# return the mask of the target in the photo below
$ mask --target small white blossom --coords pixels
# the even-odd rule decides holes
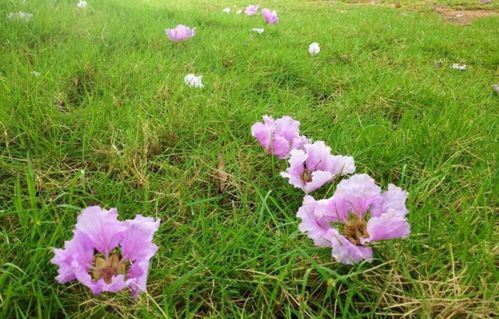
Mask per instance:
[[[256,32],[260,34],[262,34],[264,32],[264,28],[252,28],[251,31]]]
[[[241,10],[237,10],[236,13],[238,15],[239,15],[244,11],[240,9]]]
[[[226,13],[230,13],[231,11],[232,10],[228,7],[227,6],[224,10],[223,8],[223,12]]]
[[[311,56],[315,56],[315,55],[319,54],[320,50],[320,48],[319,43],[315,42],[314,42],[310,44],[308,51]]]
[[[32,71],[31,73],[33,76],[38,78],[39,76],[40,78],[41,73],[36,71]]]
[[[466,64],[461,64],[455,63],[453,64],[452,64],[451,68],[457,70],[462,71],[466,70],[467,66]]]
[[[187,74],[184,79],[185,84],[191,87],[198,88],[203,88],[202,80],[202,76],[197,76],[194,74]]]
[[[81,9],[82,9],[86,8],[88,4],[87,3],[87,2],[83,0],[79,0],[78,4],[77,2],[77,7]]]

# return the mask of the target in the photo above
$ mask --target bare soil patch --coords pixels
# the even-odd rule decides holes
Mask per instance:
[[[491,10],[456,10],[445,7],[440,6],[435,9],[445,20],[453,23],[464,24],[466,25],[469,24],[476,19],[484,17],[495,16],[499,16],[499,12]]]

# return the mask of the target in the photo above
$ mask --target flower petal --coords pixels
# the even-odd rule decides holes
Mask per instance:
[[[154,233],[158,230],[160,223],[159,219],[156,220],[150,217],[145,217],[139,214],[132,220],[127,220],[123,222],[127,229],[124,234],[124,237],[121,243],[122,258],[131,261],[140,261],[150,259],[156,252],[158,248],[152,241]]]
[[[410,226],[405,217],[399,214],[395,211],[391,211],[383,214],[379,217],[373,217],[368,221],[367,226],[367,231],[369,235],[369,238],[363,240],[363,244],[368,242],[392,239],[397,238],[406,238],[410,233]]]
[[[330,240],[332,248],[332,255],[335,260],[341,263],[351,265],[359,262],[365,260],[370,262],[373,258],[373,252],[371,247],[367,247],[359,246],[355,245],[338,232],[336,229],[330,229],[326,237]]]
[[[123,233],[126,229],[122,222],[118,221],[117,216],[117,209],[105,210],[98,206],[92,206],[83,210],[83,212],[79,215],[77,220],[76,229],[87,236],[91,241],[94,248],[103,254],[106,255],[115,248],[116,248],[123,236]]]

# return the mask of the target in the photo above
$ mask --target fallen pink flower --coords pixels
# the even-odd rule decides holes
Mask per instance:
[[[95,296],[103,292],[117,292],[126,288],[131,289],[132,296],[136,296],[141,292],[146,291],[146,286],[150,260],[155,254],[158,248],[152,241],[154,233],[159,229],[160,220],[138,215],[132,220],[119,221],[116,209],[105,210],[98,206],[92,206],[83,210],[78,217],[72,239],[65,242],[64,249],[54,249],[55,255],[51,262],[59,267],[56,279],[61,284],[76,280],[89,288]]]
[[[373,252],[369,244],[373,242],[398,238],[406,238],[410,233],[410,226],[407,221],[406,215],[408,211],[405,204],[408,194],[397,186],[390,184],[387,191],[382,192],[371,177],[365,174],[357,174],[339,183],[334,196],[329,199],[317,201],[310,196],[306,196],[297,214],[301,221],[299,229],[312,239],[317,246],[332,248],[332,256],[336,261],[346,264],[353,264],[364,260],[371,261]]]
[[[312,144],[305,144],[302,149],[295,149],[290,152],[289,166],[286,171],[281,173],[281,176],[289,179],[289,183],[297,188],[301,188],[306,193],[310,193],[319,188],[339,175],[351,174],[355,172],[355,167],[354,158],[347,156],[331,155],[331,150],[323,141],[318,141]]]
[[[277,156],[282,159],[287,158],[292,150],[295,149],[300,148],[308,142],[308,140],[305,136],[301,136],[299,130],[300,123],[289,116],[285,116],[275,120],[268,116],[263,116],[263,123],[259,122],[255,123],[251,128],[252,134],[258,141],[261,146],[269,153]]]
[[[262,11],[262,15],[267,24],[277,24],[279,21],[279,19],[275,10],[271,11],[270,9],[266,8],[265,7]]]
[[[259,6],[260,5],[249,5],[245,10],[245,14],[248,16],[252,16],[256,14],[258,12]]]
[[[194,36],[195,36],[195,28],[190,29],[192,28],[183,25],[179,25],[172,29],[165,29],[165,33],[170,40],[174,42],[180,42],[188,39]]]

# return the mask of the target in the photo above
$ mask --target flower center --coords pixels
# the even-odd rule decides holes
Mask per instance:
[[[311,182],[312,178],[310,173],[308,171],[305,165],[304,170],[302,176],[302,180],[306,183],[307,183]]]
[[[344,225],[343,232],[344,236],[354,244],[359,245],[360,243],[360,239],[369,236],[367,229],[367,222],[365,219],[357,217],[357,216],[352,214],[348,220]]]
[[[112,281],[112,277],[119,274],[125,274],[127,266],[125,263],[121,262],[119,257],[116,252],[107,258],[103,258],[97,255],[94,259],[94,268],[92,272],[92,276],[94,280],[103,279],[109,285]]]

